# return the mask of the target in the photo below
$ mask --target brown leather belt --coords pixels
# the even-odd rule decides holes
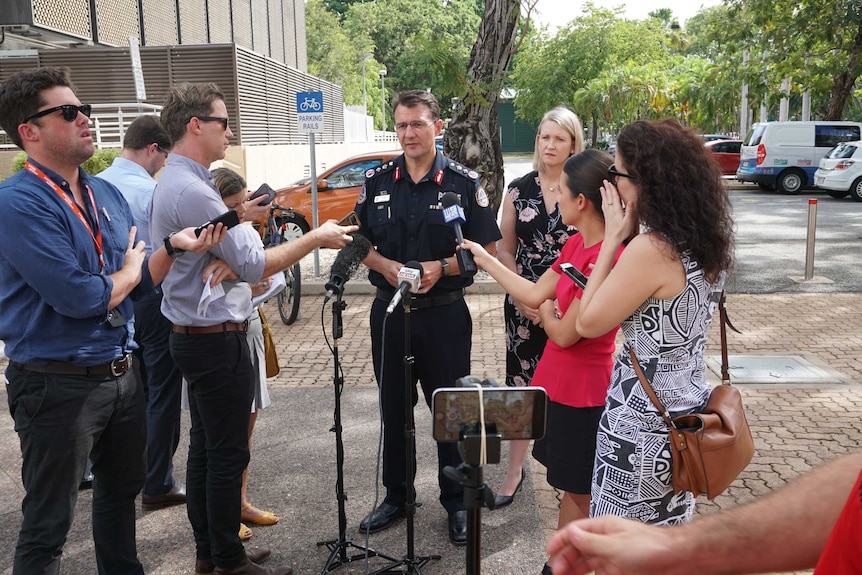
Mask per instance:
[[[107,363],[93,366],[82,366],[76,365],[66,362],[50,362],[46,365],[24,364],[13,362],[13,365],[19,369],[40,373],[68,375],[90,375],[109,376],[117,378],[128,372],[132,364],[132,358],[131,353]]]
[[[410,306],[411,310],[423,309],[445,305],[455,302],[464,297],[465,293],[465,289],[458,289],[431,296],[426,295],[422,296],[411,296],[410,301]],[[395,293],[394,291],[390,292],[379,288],[377,290],[376,297],[387,302],[391,300]]]
[[[247,320],[241,323],[231,322],[224,322],[220,324],[209,326],[185,326],[173,325],[171,330],[175,333],[195,335],[221,333],[237,331],[244,332],[248,330],[249,321]]]

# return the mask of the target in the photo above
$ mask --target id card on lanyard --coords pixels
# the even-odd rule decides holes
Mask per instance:
[[[88,221],[75,201],[67,194],[52,180],[40,169],[28,160],[25,164],[25,168],[44,182],[61,198],[78,218],[87,230],[93,240],[100,264],[100,273],[104,273],[105,263],[102,245],[102,236],[100,227],[98,225],[98,212],[94,196],[91,188],[87,184],[86,187],[94,216],[96,225],[96,231],[94,232]]]

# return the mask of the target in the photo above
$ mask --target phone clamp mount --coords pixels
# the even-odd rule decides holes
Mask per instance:
[[[481,570],[481,508],[486,507],[492,511],[495,506],[495,495],[489,486],[483,482],[483,464],[496,464],[500,462],[502,435],[498,433],[495,423],[485,423],[485,434],[481,433],[482,429],[479,423],[462,423],[460,427],[458,449],[464,462],[456,468],[448,466],[443,469],[444,475],[464,486],[464,503],[467,515],[466,575],[479,575]],[[497,387],[496,380],[481,380],[475,376],[467,376],[456,381],[457,387],[473,387],[478,384],[484,387]]]

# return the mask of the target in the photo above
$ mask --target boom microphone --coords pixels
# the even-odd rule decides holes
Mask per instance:
[[[459,246],[463,245],[464,239],[461,228],[461,222],[466,222],[466,220],[463,209],[460,205],[458,195],[450,190],[442,195],[441,202],[444,207],[443,214],[446,223],[451,223],[455,230],[457,242]],[[466,276],[472,276],[476,274],[478,270],[473,257],[472,253],[467,250],[461,249],[455,251],[459,269],[459,275]]]
[[[397,276],[400,282],[399,287],[386,310],[386,315],[390,315],[406,293],[418,293],[421,283],[421,279],[424,274],[424,270],[419,262],[415,260],[411,260],[402,267]]]
[[[367,256],[371,247],[370,241],[362,235],[354,234],[353,241],[340,250],[334,262],[331,267],[330,279],[325,285],[326,292],[324,302],[327,303],[334,294],[341,295],[343,292],[344,286],[358,266],[361,261]]]

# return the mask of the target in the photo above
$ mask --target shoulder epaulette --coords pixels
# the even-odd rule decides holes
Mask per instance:
[[[451,160],[450,159],[447,167],[454,172],[460,176],[475,180],[479,180],[479,174],[475,171],[461,164]]]
[[[391,160],[386,162],[375,168],[371,168],[365,172],[366,179],[370,179],[379,175],[380,174],[390,171],[395,168],[395,160]]]

